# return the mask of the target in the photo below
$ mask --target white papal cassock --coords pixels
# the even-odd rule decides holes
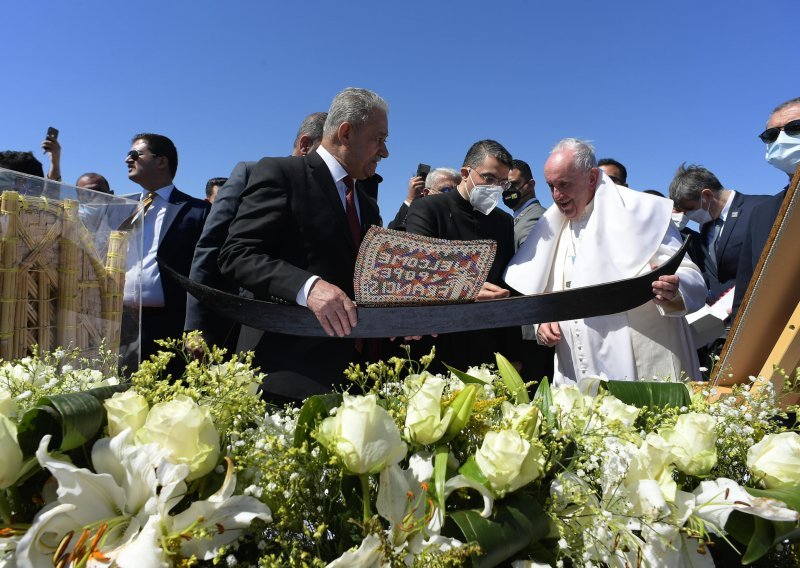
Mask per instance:
[[[522,294],[536,294],[594,285],[637,276],[668,260],[682,246],[682,237],[671,219],[672,205],[670,200],[615,185],[606,174],[602,174],[595,196],[580,218],[570,222],[553,204],[534,227],[527,240],[512,259],[505,273],[505,281]],[[559,322],[563,337],[556,347],[554,384],[564,384],[595,377],[622,380],[648,379],[669,377],[699,379],[699,365],[690,329],[683,316],[703,306],[707,292],[702,274],[686,254],[677,272],[680,279],[679,293],[668,306],[658,306],[652,301],[630,311],[612,315]]]

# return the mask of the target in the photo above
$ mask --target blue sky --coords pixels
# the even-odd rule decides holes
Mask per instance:
[[[0,97],[3,106],[0,149],[34,150],[44,161],[39,146],[49,124],[61,130],[63,180],[73,183],[83,171],[104,173],[118,194],[138,190],[127,176],[123,161],[132,135],[145,130],[165,134],[175,141],[181,158],[175,184],[188,193],[201,197],[208,177],[227,176],[237,161],[289,153],[297,127],[306,114],[327,109],[334,94],[348,86],[370,87],[390,103],[389,158],[380,163],[380,205],[385,221],[394,217],[418,162],[458,168],[469,145],[480,138],[494,138],[531,165],[543,203],[552,204],[541,170],[550,148],[559,138],[574,136],[593,140],[599,157],[614,157],[627,165],[632,188],[665,190],[680,162],[701,163],[716,173],[724,185],[748,193],[774,194],[786,184],[786,176],[764,162],[765,146],[757,137],[774,105],[800,95],[797,22],[800,6],[797,0],[542,2],[516,0],[487,2],[378,2],[158,1],[129,3],[91,0],[25,2],[5,0],[3,4],[4,84]]]

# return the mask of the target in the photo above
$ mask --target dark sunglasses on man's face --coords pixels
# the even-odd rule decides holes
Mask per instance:
[[[759,137],[763,142],[768,144],[776,141],[779,135],[780,131],[784,131],[788,136],[797,136],[800,132],[800,119],[794,120],[787,123],[782,127],[775,127],[769,128],[762,132]]]
[[[143,151],[138,151],[140,150],[133,149],[128,152],[126,156],[132,160],[137,161],[140,157],[144,155]],[[150,152],[154,156],[158,156],[157,154]]]

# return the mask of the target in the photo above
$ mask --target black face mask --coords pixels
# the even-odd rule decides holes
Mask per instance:
[[[521,198],[521,192],[517,189],[510,189],[503,191],[502,196],[503,201],[506,206],[513,210],[519,203]]]

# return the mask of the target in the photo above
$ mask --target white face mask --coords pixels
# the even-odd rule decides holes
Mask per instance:
[[[470,204],[472,205],[473,209],[485,215],[489,215],[498,204],[501,198],[503,190],[501,186],[483,185],[475,185],[473,181],[473,189],[469,197]]]
[[[689,219],[684,213],[680,212],[672,212],[672,220],[677,226],[679,230],[681,230],[686,227],[687,223],[688,223]]]
[[[701,196],[701,208],[693,210],[684,212],[685,217],[692,221],[694,221],[701,226],[713,220],[710,213],[710,201],[707,209],[703,207],[703,199]]]
[[[790,176],[793,175],[798,165],[800,165],[800,137],[791,137],[781,130],[776,141],[768,145],[766,155],[766,159],[768,163],[786,173]]]

